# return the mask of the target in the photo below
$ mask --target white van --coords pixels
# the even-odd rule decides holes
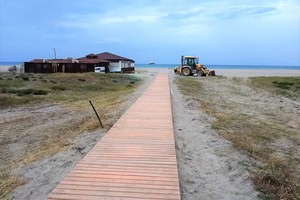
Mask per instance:
[[[99,66],[101,67],[95,67],[94,70],[96,73],[105,73],[105,67],[103,66]]]

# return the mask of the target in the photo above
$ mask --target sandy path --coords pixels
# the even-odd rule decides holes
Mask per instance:
[[[173,82],[175,76],[170,72],[170,83],[172,91],[172,100],[174,128],[176,139],[176,144],[182,199],[191,200],[208,199],[226,199],[230,200],[239,199],[256,199],[257,193],[254,189],[252,183],[249,179],[249,175],[247,171],[243,169],[241,163],[249,163],[247,156],[240,153],[235,150],[228,141],[218,136],[211,127],[210,121],[212,120],[209,116],[198,110],[198,103],[182,95],[178,90],[176,86]]]
[[[0,66],[0,72],[8,72],[8,69],[13,66]]]

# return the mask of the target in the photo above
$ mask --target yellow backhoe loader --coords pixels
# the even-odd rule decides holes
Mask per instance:
[[[200,64],[199,63],[199,57],[193,56],[181,56],[181,64],[179,68],[180,69],[176,68],[175,67],[174,72],[180,75],[187,76],[191,76],[195,75],[202,76],[215,76],[215,71],[209,71],[204,65]]]

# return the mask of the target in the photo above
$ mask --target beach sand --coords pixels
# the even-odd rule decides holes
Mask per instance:
[[[281,70],[273,69],[275,70],[257,69],[218,69],[214,71],[216,71],[216,75],[220,75],[228,77],[252,77],[263,76],[267,77],[274,76],[300,76],[300,70]]]
[[[0,72],[8,72],[8,69],[13,66],[0,66]]]
[[[268,77],[275,76],[300,76],[300,70],[280,70],[276,69],[272,70],[262,69],[216,69],[215,71],[217,76],[234,77],[251,77],[264,76]],[[151,72],[168,73],[166,72],[171,71],[174,69],[167,69],[159,68],[161,69],[155,68],[137,68],[136,71],[141,72],[146,71]]]

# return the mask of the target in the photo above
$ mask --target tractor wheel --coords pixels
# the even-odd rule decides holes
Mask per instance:
[[[174,68],[174,73],[177,74],[178,69],[176,68]]]
[[[191,69],[188,67],[184,67],[182,70],[182,75],[185,76],[190,76],[191,74]]]
[[[215,76],[215,71],[210,71],[209,74],[209,76]]]
[[[198,76],[206,76],[206,74],[201,70],[197,72],[198,74]]]

